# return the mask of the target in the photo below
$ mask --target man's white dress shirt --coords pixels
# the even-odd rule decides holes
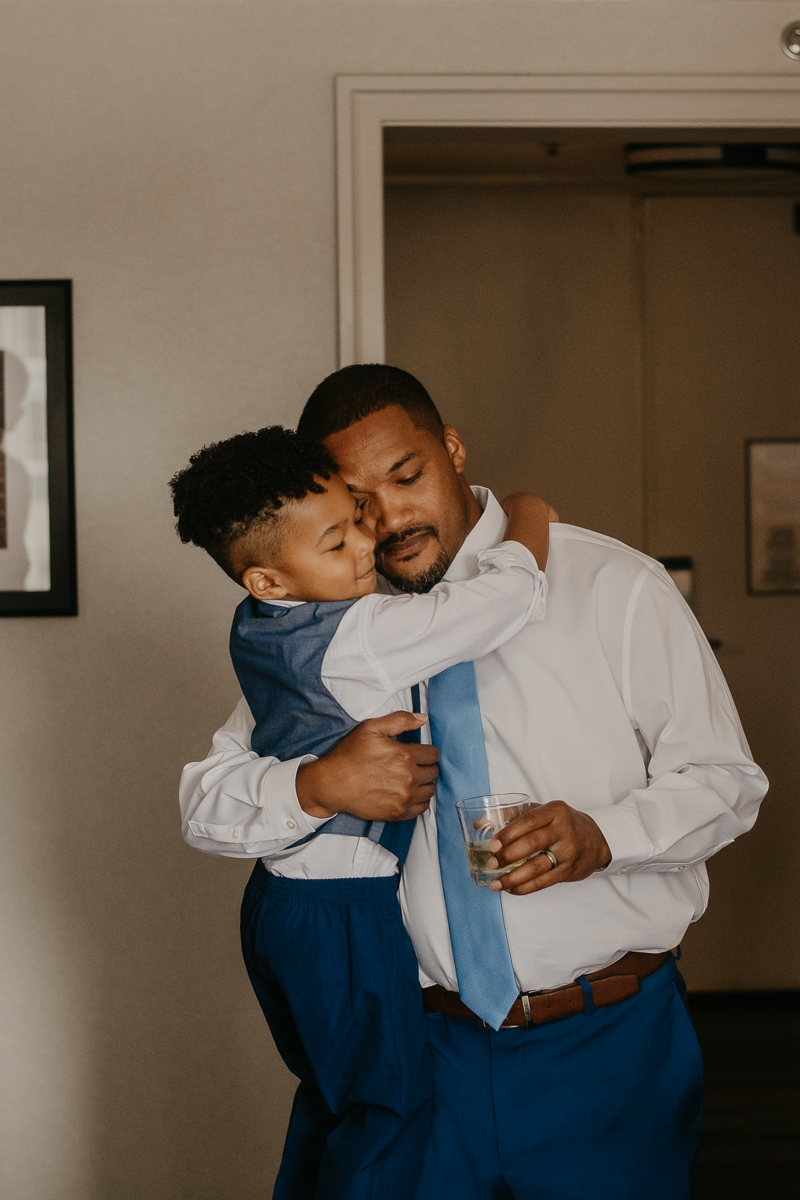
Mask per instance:
[[[768,783],[752,759],[724,678],[694,617],[659,563],[611,538],[567,525],[552,525],[547,574],[549,585],[547,620],[525,625],[510,641],[475,661],[491,785],[494,792],[525,792],[540,803],[558,799],[593,816],[613,853],[610,866],[581,882],[561,884],[526,897],[501,895],[509,945],[521,991],[559,986],[636,950],[658,952],[677,945],[689,923],[701,916],[709,896],[705,860],[752,825]],[[213,855],[267,856],[317,827],[299,807],[293,781],[301,759],[283,763],[257,756],[248,748],[253,719],[243,700],[216,736],[208,759],[186,766],[180,787],[185,841]],[[421,982],[458,990],[438,865],[434,803],[418,821],[399,888],[403,915],[419,961]],[[449,569],[447,578],[456,581],[475,575],[478,553],[501,542],[507,519],[495,498],[485,489],[473,489],[484,511]]]

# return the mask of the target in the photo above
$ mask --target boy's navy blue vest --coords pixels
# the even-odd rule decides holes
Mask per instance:
[[[343,617],[355,600],[332,602],[310,602],[288,608],[258,601],[249,595],[237,606],[230,635],[230,652],[237,677],[255,721],[250,745],[260,755],[286,760],[309,754],[322,756],[358,724],[335,699],[321,678],[322,661]],[[367,820],[339,813],[317,831],[295,844],[302,844],[324,832],[366,837],[386,847],[404,863],[414,828],[414,820],[386,823]]]

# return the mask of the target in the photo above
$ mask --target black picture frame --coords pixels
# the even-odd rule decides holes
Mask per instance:
[[[800,437],[746,439],[745,460],[747,594],[753,596],[779,596],[800,595]]]
[[[49,514],[49,536],[44,553],[48,555],[45,576],[40,573],[39,586],[34,590],[4,588],[0,578],[0,616],[72,616],[77,614],[77,586],[73,430],[72,294],[71,280],[0,280],[0,322],[4,316],[2,308],[44,310],[44,345],[46,400],[39,406],[45,408],[47,450],[40,485],[40,509],[44,506],[44,470],[46,474],[46,501]],[[18,528],[7,517],[8,469],[14,462],[4,451],[0,456],[0,551],[14,548],[13,536],[18,537]],[[4,372],[10,369],[13,351],[0,340],[5,366],[0,362]],[[7,394],[5,373],[1,379],[0,401]],[[13,360],[17,373],[24,370],[18,356]],[[0,405],[0,432],[7,424]],[[17,315],[8,313],[8,321],[15,320]],[[41,326],[41,316],[37,311],[36,318]],[[0,443],[5,451],[8,442]]]

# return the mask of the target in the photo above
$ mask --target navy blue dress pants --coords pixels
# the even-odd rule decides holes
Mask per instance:
[[[640,994],[618,1004],[536,1027],[492,1030],[473,1020],[427,1014],[434,1078],[434,1114],[432,1134],[416,1200],[690,1200],[702,1102],[702,1065],[697,1041],[685,1004],[685,988],[673,960],[643,982]]]
[[[274,1200],[414,1200],[429,1138],[432,1088],[426,1024],[414,952],[401,920],[396,878],[296,880],[272,876],[258,861],[244,894],[241,922],[242,946],[248,973],[283,1061],[299,1079]]]

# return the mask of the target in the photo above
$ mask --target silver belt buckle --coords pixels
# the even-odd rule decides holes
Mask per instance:
[[[535,1023],[532,1016],[530,1005],[530,997],[544,994],[549,989],[538,989],[529,991],[524,993],[520,993],[520,997],[526,1022],[525,1027],[529,1029],[533,1027]]]
[[[535,990],[529,992],[519,993],[518,998],[521,1001],[526,1024],[525,1027],[530,1029],[535,1026],[532,1016],[529,997],[531,996],[543,994],[543,990]],[[492,1028],[489,1024],[480,1018],[481,1024],[484,1028]]]

